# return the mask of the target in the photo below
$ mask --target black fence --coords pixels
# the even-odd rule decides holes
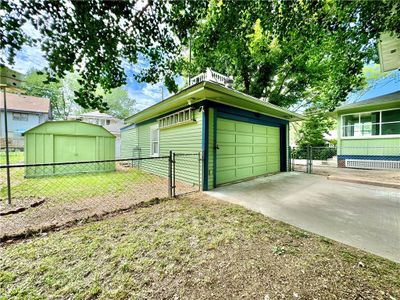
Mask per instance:
[[[25,201],[32,202],[43,199],[52,202],[75,202],[90,199],[102,202],[112,200],[135,202],[148,199],[170,197],[200,190],[201,186],[201,153],[176,153],[170,152],[168,156],[118,159],[95,161],[28,164],[18,163],[7,165],[0,165],[0,208],[10,205],[23,205]]]
[[[289,150],[289,169],[293,171],[300,171],[310,173],[319,173],[326,174],[329,170],[340,168],[378,170],[387,170],[400,171],[400,146],[356,146],[324,147],[309,147],[291,147]]]

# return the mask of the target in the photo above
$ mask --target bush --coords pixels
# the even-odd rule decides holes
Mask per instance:
[[[336,148],[330,147],[312,147],[312,159],[315,160],[326,160],[333,157],[337,154]],[[307,147],[300,147],[298,148],[293,148],[291,152],[291,155],[293,159],[307,159]]]

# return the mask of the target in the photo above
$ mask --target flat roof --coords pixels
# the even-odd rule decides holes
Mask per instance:
[[[297,121],[305,118],[301,115],[293,112],[257,98],[217,83],[209,81],[203,81],[193,85],[189,86],[177,93],[164,100],[149,107],[125,119],[125,124],[139,123],[166,113],[189,105],[188,101],[192,104],[205,100],[208,100],[256,112],[263,114],[272,116],[291,121]],[[239,100],[246,100],[244,101],[237,101]]]

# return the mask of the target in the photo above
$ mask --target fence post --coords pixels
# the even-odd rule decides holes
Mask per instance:
[[[172,151],[171,149],[169,153],[168,164],[168,194],[169,198],[172,198]]]
[[[314,147],[310,146],[310,169],[309,173],[312,174],[313,157],[313,148]]]
[[[307,167],[307,173],[311,173],[310,166],[311,164],[310,159],[311,161],[311,149],[310,151],[311,146],[309,145],[307,145],[307,163],[306,161]]]
[[[176,176],[176,157],[175,153],[173,153],[172,166],[173,166],[172,179],[172,184],[173,194],[172,192],[173,197],[176,197],[176,186],[175,182]]]

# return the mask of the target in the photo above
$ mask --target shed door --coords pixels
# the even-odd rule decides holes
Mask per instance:
[[[88,161],[95,160],[96,138],[94,137],[70,136],[54,136],[54,144],[55,162],[60,162],[83,161]]]
[[[217,135],[216,170],[216,184],[218,185],[251,177],[280,171],[280,142],[279,127],[274,127],[249,123],[220,118],[217,118]]]
[[[54,136],[54,150],[55,162],[89,161],[95,160],[96,138],[94,137],[70,136]],[[75,165],[68,165],[56,166],[55,172],[64,174],[80,172],[85,172],[92,171],[96,169],[96,164],[77,164]]]

